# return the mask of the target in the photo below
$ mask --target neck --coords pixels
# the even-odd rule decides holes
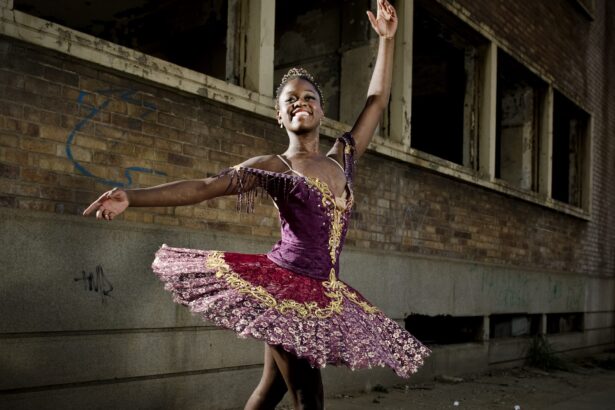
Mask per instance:
[[[302,134],[296,134],[292,132],[288,132],[289,140],[289,145],[287,149],[284,154],[290,156],[297,154],[319,154],[319,135],[318,128],[308,133]]]

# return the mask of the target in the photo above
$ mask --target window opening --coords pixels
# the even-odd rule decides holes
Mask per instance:
[[[579,332],[583,331],[583,313],[576,312],[574,313],[559,313],[547,314],[547,334],[553,334],[562,333]]]
[[[461,165],[476,168],[477,115],[479,90],[479,73],[484,61],[484,48],[489,43],[485,38],[445,10],[429,2],[417,1],[414,10],[414,25],[413,46],[411,138],[411,147]]]
[[[451,344],[475,342],[480,342],[482,337],[483,321],[483,316],[474,316],[458,317],[447,315],[430,316],[417,314],[411,314],[405,320],[405,328],[422,342],[428,344]]]
[[[298,2],[276,1],[275,21],[274,84],[276,88],[284,74],[292,67],[302,67],[310,71],[323,90],[325,97],[325,116],[335,119],[339,118],[340,69],[341,59],[340,51],[341,41],[342,8],[339,2],[334,2],[322,0],[315,0],[308,2]]]
[[[496,315],[491,315],[489,321],[490,325],[489,338],[491,339],[538,335],[540,331],[541,314],[498,314]]]
[[[497,67],[497,98],[495,176],[520,189],[538,191],[538,147],[541,118],[547,89],[547,85],[525,67],[504,52],[499,49]]]
[[[170,0],[153,2],[149,0],[66,1],[59,8],[57,2],[42,0],[16,0],[14,4],[16,9],[27,13],[138,51],[217,78],[224,79],[226,67],[227,2],[220,0],[188,0],[176,2]]]
[[[560,93],[556,91],[554,93],[553,126],[552,198],[581,208],[584,194],[583,190],[589,188],[583,186],[582,181],[588,166],[586,162],[587,148],[587,138],[589,119],[589,115]]]

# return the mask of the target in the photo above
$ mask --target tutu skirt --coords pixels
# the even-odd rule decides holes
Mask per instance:
[[[239,337],[252,337],[272,345],[277,345],[300,358],[306,359],[312,367],[321,368],[327,364],[347,366],[353,370],[378,366],[389,366],[399,376],[408,377],[420,367],[430,351],[410,334],[372,305],[355,290],[341,281],[329,282],[294,273],[275,264],[262,254],[254,255],[169,247],[164,245],[156,254],[152,269],[165,284],[165,289],[171,292],[175,302],[187,306],[191,312],[216,325],[235,331]]]

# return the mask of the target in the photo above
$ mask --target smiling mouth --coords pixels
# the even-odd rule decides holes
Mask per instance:
[[[298,116],[302,114],[306,116],[308,116],[312,114],[307,111],[303,110],[298,110],[292,113],[292,117]]]

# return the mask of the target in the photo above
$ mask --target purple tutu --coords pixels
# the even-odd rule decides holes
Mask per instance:
[[[339,279],[339,256],[347,230],[353,200],[352,187],[353,139],[348,133],[340,139],[345,146],[343,171],[347,181],[345,196],[337,199],[323,181],[301,175],[288,166],[291,173],[278,173],[251,168],[235,167],[220,174],[239,195],[239,209],[252,207],[257,189],[267,191],[280,211],[282,238],[268,254],[252,255],[180,248],[162,247],[157,253],[152,267],[176,302],[186,306],[194,313],[219,326],[233,330],[241,337],[252,337],[272,345],[278,345],[298,357],[306,359],[313,367],[322,368],[327,364],[344,365],[354,369],[388,365],[401,377],[408,377],[422,365],[430,350],[364,298],[361,294]]]

